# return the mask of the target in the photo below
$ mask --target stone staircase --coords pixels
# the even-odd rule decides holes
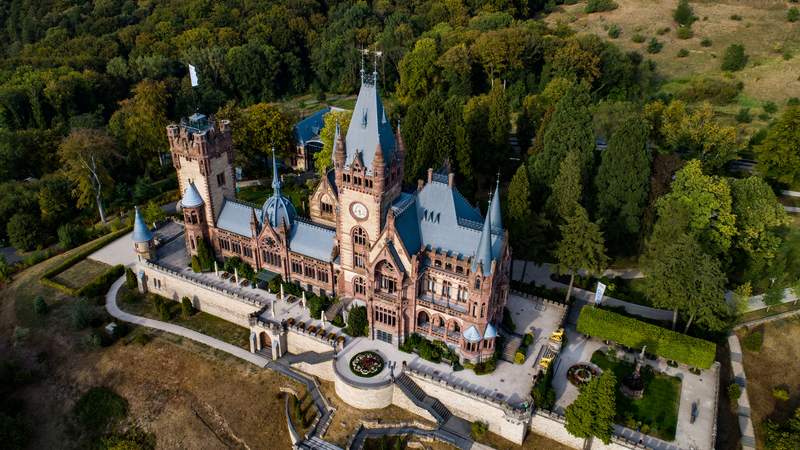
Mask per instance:
[[[508,334],[503,336],[505,340],[504,347],[501,359],[513,363],[515,362],[515,356],[516,352],[520,347],[522,342],[522,338],[518,335],[514,334]]]
[[[263,348],[259,350],[258,350],[254,353],[265,358],[269,360],[273,360],[272,349],[270,348]]]
[[[451,412],[437,399],[428,395],[409,377],[404,372],[394,380],[401,389],[412,401],[415,405],[424,409],[430,412],[440,425],[445,424],[452,416]]]

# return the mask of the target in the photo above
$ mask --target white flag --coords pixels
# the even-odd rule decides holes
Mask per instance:
[[[189,64],[189,72],[191,84],[192,87],[195,87],[199,85],[197,73],[195,66]]]
[[[597,287],[595,295],[595,303],[599,305],[601,303],[605,289],[606,289],[606,285],[601,282],[598,281]]]

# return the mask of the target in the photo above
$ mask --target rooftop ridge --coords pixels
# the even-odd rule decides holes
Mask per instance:
[[[449,176],[450,175],[437,172],[433,172],[431,175],[431,181],[434,181],[445,184],[449,184]]]
[[[295,217],[295,221],[303,223],[307,225],[327,231],[336,233],[335,232],[335,228],[328,227],[314,222],[309,219],[304,218],[300,217]]]
[[[452,189],[453,192],[476,212],[479,216],[483,216],[480,212],[479,208],[476,207],[471,205],[471,204],[461,192],[454,186]]]
[[[254,209],[260,210],[261,206],[257,205],[257,204],[238,199],[228,198],[223,199],[227,202],[229,201],[236,204],[243,206],[250,207]]]
[[[416,198],[414,194],[407,193],[409,196],[397,204],[392,206],[392,208],[397,215],[401,214],[406,211],[409,207],[415,203]]]

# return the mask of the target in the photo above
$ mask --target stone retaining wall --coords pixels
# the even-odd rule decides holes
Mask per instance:
[[[180,302],[183,297],[189,297],[192,301],[194,308],[249,329],[249,315],[261,309],[261,304],[252,300],[239,296],[234,293],[213,287],[174,271],[149,262],[145,262],[138,265],[138,271],[143,272],[144,276],[142,281],[146,287],[146,291],[154,293],[175,301]]]
[[[367,388],[354,386],[337,377],[335,381],[335,392],[341,399],[350,405],[360,409],[379,409],[384,408],[392,404],[394,396],[395,385],[391,382],[381,386]]]
[[[300,354],[307,352],[323,353],[332,351],[335,347],[329,342],[323,338],[316,336],[316,334],[310,333],[295,327],[289,327],[287,334],[287,351],[294,354]]]
[[[392,401],[392,404],[415,414],[427,420],[434,422],[436,422],[436,418],[427,410],[418,406],[404,393],[400,387],[394,384],[394,389]]]

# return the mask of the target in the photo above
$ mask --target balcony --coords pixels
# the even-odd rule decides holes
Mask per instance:
[[[397,293],[389,293],[381,291],[373,291],[373,297],[380,300],[391,303],[396,303],[399,299]]]
[[[466,306],[448,298],[438,298],[430,293],[426,293],[418,297],[419,302],[426,303],[433,309],[437,311],[452,314],[451,310],[459,313],[466,314],[468,310]]]

